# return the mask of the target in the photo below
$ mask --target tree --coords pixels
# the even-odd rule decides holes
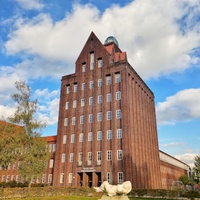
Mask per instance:
[[[18,158],[20,163],[19,168],[19,173],[21,177],[25,177],[28,182],[29,180],[29,187],[31,187],[31,179],[38,176],[41,176],[46,169],[47,165],[45,164],[48,162],[50,154],[46,146],[46,141],[41,137],[42,130],[47,124],[43,123],[36,119],[36,115],[38,110],[38,101],[36,100],[31,101],[30,96],[31,98],[31,91],[30,87],[26,85],[25,81],[20,81],[15,83],[16,88],[19,92],[12,95],[11,96],[17,104],[17,108],[14,116],[9,118],[10,122],[17,124],[23,127],[25,131],[24,137],[22,138],[21,142],[23,146],[21,153]]]
[[[196,155],[198,156],[195,156],[194,161],[194,168],[193,169],[195,173],[194,179],[198,182],[200,181],[200,155]]]
[[[179,181],[180,181],[185,185],[187,185],[190,181],[190,179],[187,174],[183,174],[185,175],[181,175],[179,179]]]

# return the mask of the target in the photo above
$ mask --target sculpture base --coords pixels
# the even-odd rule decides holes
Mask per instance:
[[[110,196],[104,195],[101,197],[102,198],[98,200],[129,200],[128,196]]]

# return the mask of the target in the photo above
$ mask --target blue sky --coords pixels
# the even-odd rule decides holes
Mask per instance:
[[[108,36],[112,35],[117,38],[121,50],[127,52],[129,62],[132,66],[144,80],[154,93],[155,97],[158,131],[159,149],[187,163],[192,164],[194,156],[200,153],[200,28],[200,0],[194,0],[137,0],[133,1],[129,0],[57,0],[0,0],[0,118],[6,118],[14,113],[15,109],[14,102],[10,99],[10,95],[15,92],[14,83],[19,80],[25,80],[32,90],[32,98],[39,100],[40,111],[37,117],[47,122],[47,126],[42,135],[55,135],[57,131],[57,125],[60,83],[61,77],[74,72],[76,60],[92,30],[103,43]]]

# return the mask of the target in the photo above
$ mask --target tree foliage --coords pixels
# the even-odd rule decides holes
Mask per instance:
[[[187,174],[183,174],[185,175],[181,175],[179,179],[179,181],[180,181],[185,185],[186,185],[191,181]]]
[[[195,173],[195,177],[199,182],[200,176],[200,155],[197,155],[194,159],[194,168],[193,169]]]

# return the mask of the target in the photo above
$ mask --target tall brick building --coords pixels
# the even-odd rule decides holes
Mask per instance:
[[[152,92],[128,62],[126,52],[122,52],[119,47],[117,41],[114,37],[108,37],[103,45],[92,31],[76,62],[76,68],[74,74],[67,75],[62,77],[57,140],[53,180],[53,185],[58,186],[62,185],[71,186],[96,186],[100,185],[102,181],[107,180],[112,184],[116,184],[128,180],[132,182],[133,188],[161,188],[161,175],[155,112],[154,95]]]

